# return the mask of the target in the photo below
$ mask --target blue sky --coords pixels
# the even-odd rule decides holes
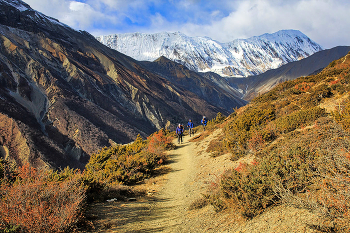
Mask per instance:
[[[96,36],[120,33],[136,32],[153,33],[166,31],[171,32],[180,31],[190,36],[207,36],[221,42],[227,42],[239,38],[243,39],[267,33],[271,33],[284,29],[298,29],[325,48],[330,48],[340,45],[350,45],[350,1],[346,0],[216,0],[23,0],[34,9],[55,18],[77,30],[85,30]]]

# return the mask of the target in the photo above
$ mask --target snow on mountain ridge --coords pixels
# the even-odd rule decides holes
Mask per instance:
[[[34,21],[38,22],[38,23],[46,25],[47,24],[56,24],[61,26],[68,27],[68,26],[62,23],[58,20],[49,16],[45,15],[42,13],[31,8],[28,4],[21,0],[0,0],[0,3],[3,3],[11,6],[22,12],[26,11],[27,15],[27,16],[31,17]]]
[[[0,2],[4,2],[18,9],[19,11],[32,10],[32,9],[29,5],[24,2],[20,0],[0,0]]]
[[[230,76],[246,76],[259,74],[271,69],[277,68],[284,64],[292,61],[296,61],[309,56],[318,51],[323,50],[321,46],[314,42],[304,34],[297,30],[282,30],[272,34],[265,34],[245,39],[239,39],[226,43],[221,43],[208,37],[190,37],[180,32],[171,33],[165,32],[152,34],[140,33],[117,34],[97,37],[100,42],[120,52],[132,57],[137,60],[141,60],[152,61],[162,56],[182,64],[193,70],[203,72],[212,71],[221,75]]]

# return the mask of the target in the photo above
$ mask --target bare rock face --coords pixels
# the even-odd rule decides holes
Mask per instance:
[[[228,113],[226,109],[211,104],[187,89],[175,85],[160,75],[151,72],[138,62],[101,44],[91,34],[76,31],[63,24],[32,9],[20,0],[0,0],[0,148],[1,156],[21,164],[28,162],[35,166],[72,167],[83,168],[90,155],[104,147],[117,143],[129,143],[139,134],[144,137],[167,125],[171,129],[172,125],[191,119],[199,122],[202,115],[213,117],[219,112]]]
[[[1,155],[6,159],[10,160],[14,160],[19,163],[25,162],[29,162],[29,157],[26,155],[30,154],[30,149],[23,134],[22,134],[18,124],[15,120],[3,114],[0,114],[0,124],[2,136],[0,140],[1,148]],[[10,155],[15,155],[17,156],[10,157]]]
[[[190,70],[185,66],[172,61],[163,56],[152,62],[143,62],[141,63],[151,71],[160,75],[168,80],[172,83],[194,93],[206,101],[215,106],[219,106],[229,112],[234,108],[244,106],[247,102],[241,99],[243,95],[238,88],[235,88],[228,83],[224,78],[214,73],[198,73]]]

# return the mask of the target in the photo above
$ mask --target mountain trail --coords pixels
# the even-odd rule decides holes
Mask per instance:
[[[201,232],[206,231],[217,232],[215,225],[223,225],[218,224],[213,207],[209,205],[199,210],[190,210],[191,204],[201,199],[206,192],[209,186],[215,184],[219,181],[219,176],[227,169],[237,164],[229,159],[229,154],[221,156],[217,158],[212,158],[205,150],[208,143],[219,134],[219,130],[200,142],[189,142],[190,136],[185,136],[182,144],[177,144],[177,140],[174,141],[178,148],[169,152],[169,168],[170,172],[160,177],[150,179],[146,184],[149,196],[144,198],[139,198],[134,202],[124,202],[98,203],[93,205],[93,212],[98,215],[95,224],[96,232]]]
[[[243,161],[234,162],[230,160],[230,154],[223,155],[215,158],[205,151],[210,141],[216,137],[221,132],[221,128],[200,142],[189,142],[190,137],[185,135],[183,144],[177,144],[177,140],[173,141],[179,147],[169,152],[169,173],[148,180],[142,188],[147,190],[148,196],[139,198],[134,201],[122,202],[110,202],[94,204],[92,210],[96,216],[94,232],[192,232],[292,232],[319,232],[309,227],[319,221],[316,216],[312,215],[308,212],[291,207],[282,206],[276,207],[252,220],[246,221],[230,210],[215,212],[211,204],[197,210],[190,207],[195,203],[199,203],[203,196],[211,185],[217,185],[221,176],[227,169],[235,167],[237,163]],[[253,158],[244,158],[247,163]]]

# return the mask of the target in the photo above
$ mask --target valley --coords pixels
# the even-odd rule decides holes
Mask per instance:
[[[232,39],[225,43],[206,37],[188,36],[181,32],[135,33],[118,33],[97,37],[84,30],[78,30],[36,10],[22,0],[0,0],[0,232],[334,232],[350,232],[350,98],[350,46],[338,46],[326,49],[298,30],[283,30],[242,39]],[[85,16],[103,8],[109,1],[92,3],[87,1],[66,1],[58,11],[75,12],[85,9],[83,19],[94,20]],[[184,126],[184,143],[178,144],[176,140],[181,129],[174,131],[179,124]],[[191,138],[187,135],[189,118],[194,124],[195,136]],[[134,4],[117,2],[120,11]],[[128,19],[123,21],[116,20],[115,25],[125,24],[136,19]],[[201,122],[203,115],[208,119],[204,131]],[[113,18],[105,18],[106,25]]]
[[[219,185],[222,174],[244,162],[250,163],[255,158],[248,156],[237,161],[232,161],[229,154],[213,158],[206,150],[210,141],[215,139],[222,133],[220,129],[215,131],[203,140],[198,142],[193,142],[189,136],[185,136],[184,143],[180,145],[174,150],[168,152],[170,163],[163,168],[168,173],[146,180],[143,184],[133,187],[138,190],[145,190],[146,196],[140,196],[128,201],[115,200],[98,203],[91,205],[88,215],[93,217],[94,230],[88,232],[217,232],[246,232],[257,233],[264,232],[268,233],[277,232],[283,233],[292,232],[319,232],[313,226],[324,220],[318,215],[308,211],[289,206],[283,206],[272,208],[265,213],[251,220],[245,220],[233,209],[224,210],[218,212],[204,200],[204,195],[209,193],[213,186]],[[199,133],[194,136],[199,138]]]
[[[32,9],[20,0],[14,1],[17,5],[1,0],[0,30],[1,74],[1,112],[18,124],[23,125],[21,132],[26,139],[30,154],[25,156],[32,158],[23,160],[21,154],[21,149],[11,142],[10,138],[4,137],[2,145],[13,151],[7,159],[20,165],[27,161],[33,165],[45,164],[51,168],[68,167],[83,168],[90,156],[104,147],[120,143],[128,143],[134,140],[139,133],[144,139],[152,133],[167,126],[170,130],[178,123],[190,118],[200,120],[203,115],[214,117],[218,111],[228,115],[233,108],[243,106],[246,102],[224,90],[217,90],[215,85],[206,86],[199,93],[191,92],[182,86],[172,83],[160,75],[147,70],[141,63],[101,44],[87,32],[77,31]],[[206,100],[202,97],[210,93],[214,94]],[[3,128],[5,132],[13,129]],[[24,121],[21,116],[27,116]],[[23,28],[23,21],[27,26]],[[55,155],[49,158],[49,154]]]

